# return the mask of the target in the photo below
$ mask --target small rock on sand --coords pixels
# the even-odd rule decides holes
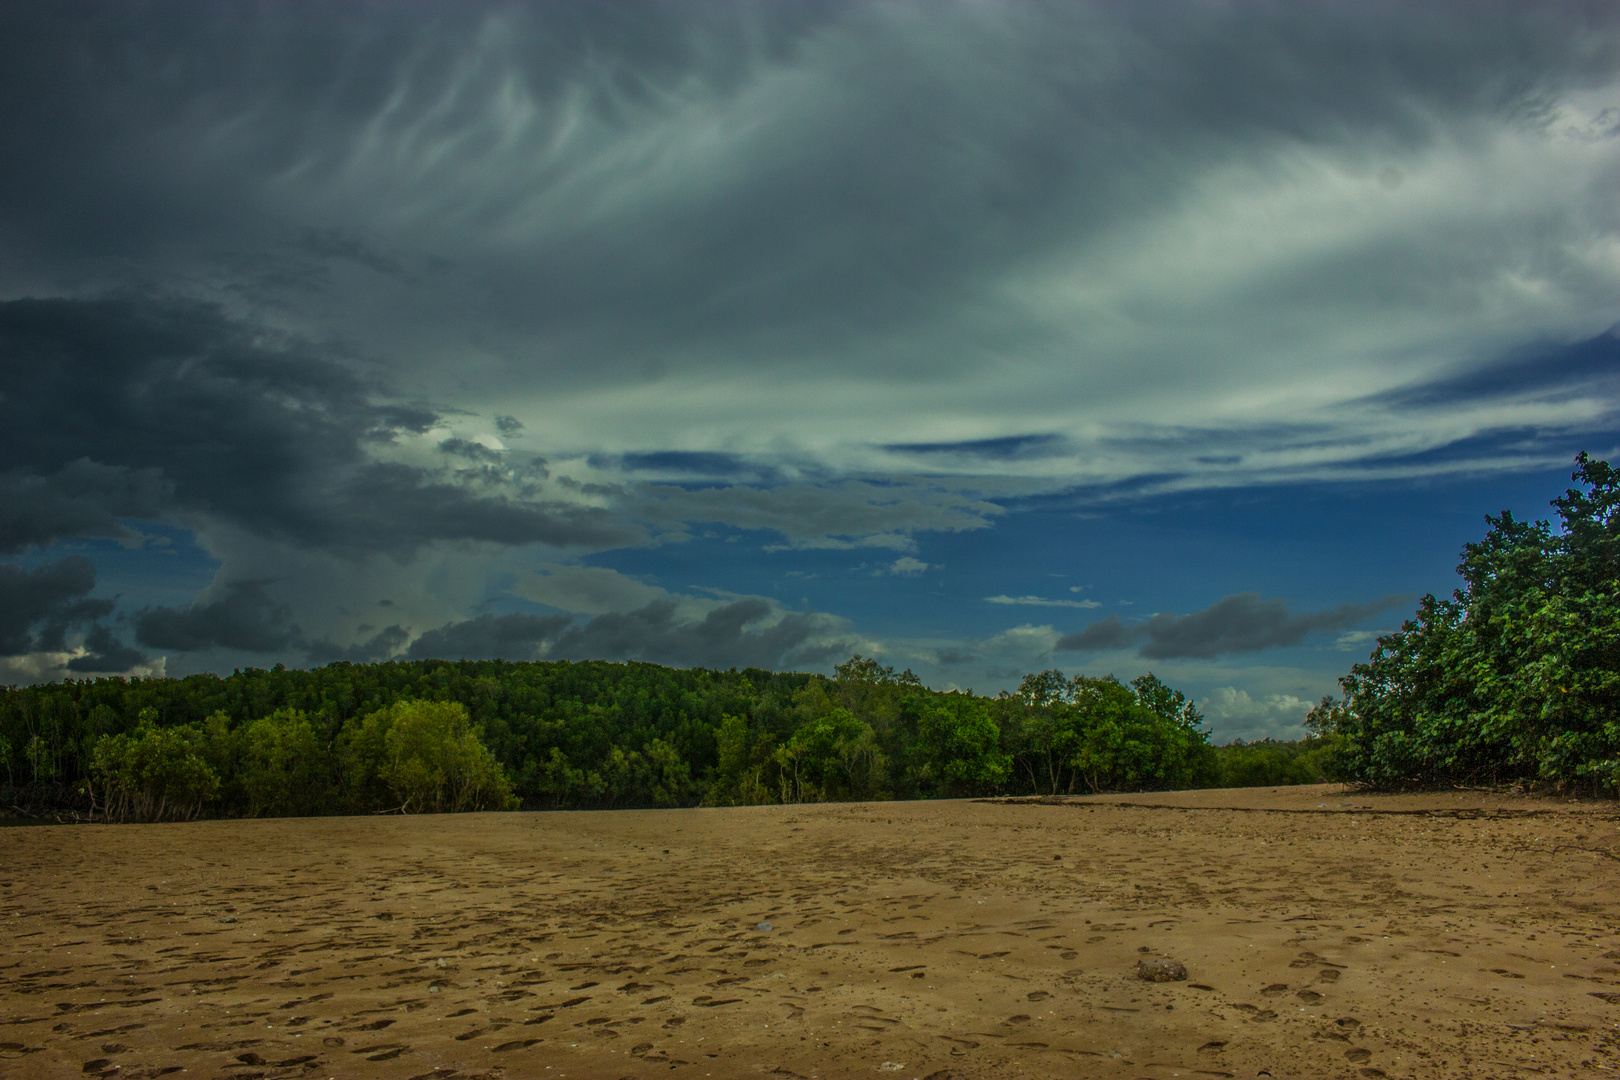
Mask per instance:
[[[1145,959],[1138,962],[1137,969],[1138,976],[1145,981],[1156,982],[1181,981],[1187,979],[1187,971],[1184,965],[1177,961],[1163,958]]]

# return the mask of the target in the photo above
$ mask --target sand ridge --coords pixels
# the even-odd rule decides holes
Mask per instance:
[[[1043,801],[960,801],[655,811],[280,820],[0,830],[0,1075],[39,1077],[608,1077],[1249,1077],[1610,1075],[1620,1068],[1619,816],[1615,807],[1467,794],[1371,796],[1326,786]],[[1187,982],[1152,984],[1134,977],[1137,960],[1162,954],[1187,964]]]

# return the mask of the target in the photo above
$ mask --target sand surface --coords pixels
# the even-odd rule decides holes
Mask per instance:
[[[186,825],[0,828],[0,1075],[24,1077],[622,1077],[1311,1077],[1615,1076],[1620,1069],[1620,814],[1615,806],[1463,795],[1367,796],[1324,786],[1014,803],[968,801],[665,811],[201,822]],[[1154,985],[1134,977],[1137,960],[1162,955],[1185,963],[1188,980]]]

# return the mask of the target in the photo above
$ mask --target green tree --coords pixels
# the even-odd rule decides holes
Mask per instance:
[[[781,771],[785,802],[821,801],[840,798],[871,799],[880,795],[885,775],[885,758],[878,746],[872,726],[854,717],[846,708],[837,708],[816,717],[799,727],[775,755]]]
[[[774,802],[767,772],[775,763],[776,742],[769,732],[754,729],[745,717],[737,715],[725,715],[716,734],[717,764],[705,802],[709,805],[757,805]]]
[[[243,726],[237,734],[240,747],[236,780],[246,800],[245,812],[250,816],[299,816],[323,813],[328,809],[332,794],[331,757],[323,739],[302,711],[283,708]]]
[[[938,696],[924,707],[918,725],[918,740],[926,779],[932,781],[936,793],[947,796],[991,793],[1006,780],[1011,770],[1011,757],[1001,750],[1001,733],[991,718],[985,701],[966,694],[949,694]]]
[[[1517,521],[1509,511],[1486,519],[1488,530],[1482,541],[1465,546],[1458,571],[1463,583],[1448,600],[1424,596],[1415,615],[1396,633],[1380,638],[1371,656],[1341,681],[1348,702],[1335,722],[1346,766],[1355,777],[1380,785],[1525,781],[1609,791],[1620,789],[1620,476],[1606,463],[1580,454],[1573,477],[1580,485],[1553,501],[1560,523]]]
[[[1027,674],[1016,693],[1007,697],[1017,705],[1011,719],[1010,741],[1016,750],[1013,758],[1021,763],[1035,789],[1053,795],[1073,787],[1074,775],[1071,760],[1081,738],[1080,715],[1072,696],[1085,683],[1082,676],[1071,682],[1059,670]]]
[[[1072,695],[1082,715],[1082,738],[1070,761],[1092,792],[1176,789],[1214,783],[1215,760],[1204,733],[1177,720],[1167,719],[1142,704],[1131,690],[1111,678],[1089,679]]]
[[[350,783],[363,790],[370,787],[367,770],[375,767],[375,777],[391,792],[398,809],[404,812],[456,812],[516,808],[517,802],[505,773],[471,725],[464,707],[457,703],[433,701],[403,701],[365,717],[353,739]]]
[[[107,820],[147,822],[194,819],[219,792],[219,779],[199,752],[203,732],[194,725],[160,728],[147,721],[131,733],[104,736],[93,746],[91,771],[101,791]]]
[[[1130,685],[1138,703],[1159,717],[1194,732],[1202,730],[1204,718],[1196,708],[1195,703],[1187,699],[1182,692],[1171,689],[1150,672],[1131,681]]]
[[[36,784],[45,783],[56,779],[58,774],[57,759],[51,740],[44,735],[36,734],[25,744],[24,755],[29,764],[33,780]]]

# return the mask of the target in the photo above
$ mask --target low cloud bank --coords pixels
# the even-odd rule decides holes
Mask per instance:
[[[1093,623],[1081,631],[1063,636],[1055,646],[1058,651],[1088,651],[1115,650],[1140,645],[1137,655],[1146,659],[1203,658],[1297,645],[1312,633],[1348,629],[1371,616],[1411,602],[1409,595],[1392,595],[1362,604],[1345,604],[1331,610],[1293,614],[1282,599],[1262,599],[1258,592],[1230,594],[1206,609],[1186,615],[1159,613],[1140,623],[1127,624],[1117,615]]]

